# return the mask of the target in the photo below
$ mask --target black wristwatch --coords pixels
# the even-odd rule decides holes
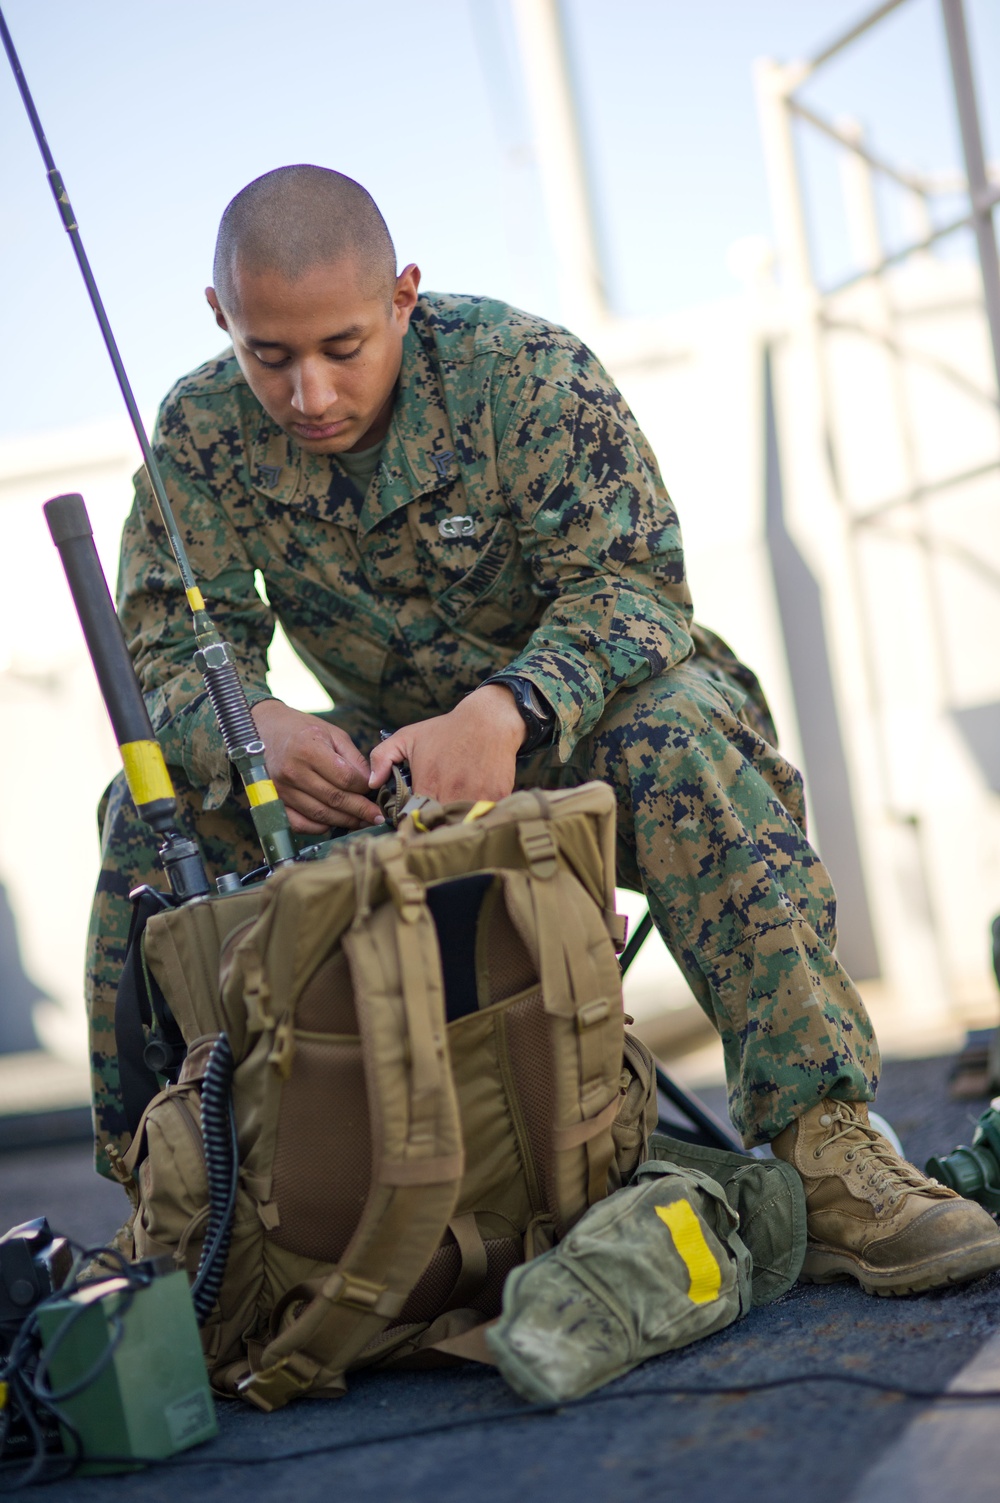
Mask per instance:
[[[518,753],[518,757],[525,757],[551,740],[556,724],[555,713],[531,681],[517,674],[499,674],[488,678],[480,688],[488,684],[499,684],[509,689],[527,729],[525,739]]]

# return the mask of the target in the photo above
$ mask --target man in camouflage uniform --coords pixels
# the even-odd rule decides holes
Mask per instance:
[[[490,300],[420,294],[415,265],[397,275],[389,233],[368,194],[347,179],[314,167],[270,172],[239,194],[222,219],[210,302],[235,349],[180,381],[161,408],[154,445],[192,563],[216,623],[235,648],[271,773],[298,833],[360,827],[380,818],[373,796],[397,762],[409,761],[415,790],[443,799],[503,797],[518,785],[606,780],[619,799],[620,881],[645,891],[657,927],[724,1042],[732,1118],[748,1144],[770,1142],[802,1172],[810,1199],[811,1277],[856,1276],[866,1287],[894,1293],[970,1277],[1000,1264],[1000,1236],[987,1215],[906,1166],[866,1123],[880,1061],[860,995],[835,958],[835,898],[827,873],[806,839],[801,777],[781,756],[757,682],[713,635],[693,624],[678,522],[647,441],[596,358],[568,332]],[[188,606],[143,474],[121,546],[120,613],[190,831],[199,839],[211,873],[258,864],[255,839],[192,659]],[[155,846],[118,779],[103,809],[104,866],[95,904],[89,982],[99,1146],[125,1135],[113,1042],[113,999],[129,926],[128,889],[157,877]],[[336,705],[328,717],[307,716],[272,699],[266,681],[267,651],[275,616]],[[255,570],[264,577],[269,605],[255,591]]]

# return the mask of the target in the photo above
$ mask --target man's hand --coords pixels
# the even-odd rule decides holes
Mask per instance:
[[[264,745],[267,770],[286,806],[292,831],[304,834],[320,834],[331,827],[353,830],[384,821],[377,805],[368,798],[369,764],[344,731],[320,718],[295,710],[275,699],[254,705],[252,715]]]
[[[525,726],[510,691],[500,685],[486,685],[464,698],[452,712],[404,727],[372,751],[370,788],[378,788],[388,780],[393,764],[409,763],[414,794],[429,795],[440,802],[488,800],[497,801],[513,792],[516,755],[525,737]]]

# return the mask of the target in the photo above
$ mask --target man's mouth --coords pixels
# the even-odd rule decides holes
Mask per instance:
[[[290,426],[292,432],[301,439],[309,441],[322,441],[335,437],[345,429],[350,420],[346,418],[330,423],[316,424],[297,422],[293,422]]]

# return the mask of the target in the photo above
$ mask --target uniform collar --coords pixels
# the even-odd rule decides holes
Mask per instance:
[[[402,364],[392,417],[376,478],[366,497],[359,522],[359,534],[366,534],[394,512],[422,496],[450,485],[458,476],[458,467],[446,405],[445,389],[431,341],[422,336],[417,318],[412,321],[404,340]]]
[[[269,502],[292,508],[299,512],[354,529],[357,525],[361,502],[353,483],[342,468],[323,457],[308,454],[262,411],[261,420],[250,451],[250,479],[254,490]]]

